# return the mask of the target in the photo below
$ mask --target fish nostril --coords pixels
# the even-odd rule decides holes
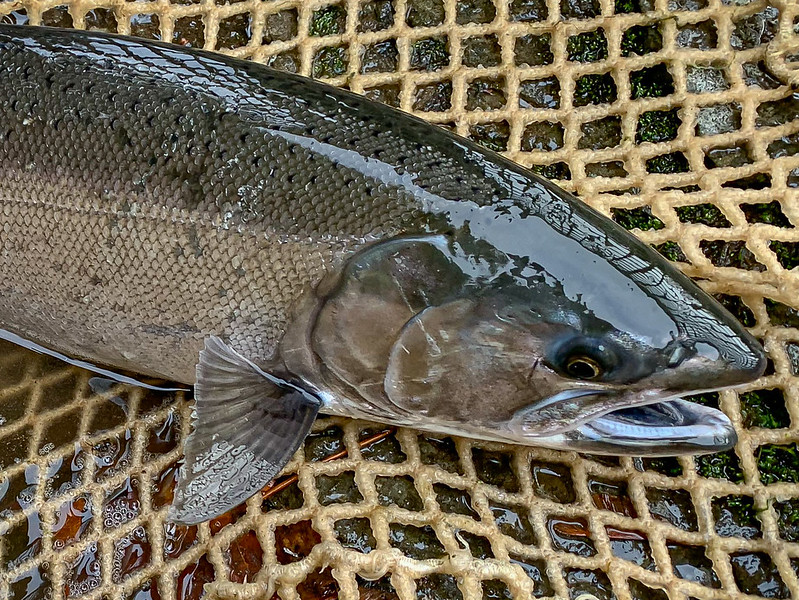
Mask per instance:
[[[695,342],[695,349],[698,356],[712,364],[715,363],[719,363],[723,358],[721,353],[716,345],[708,341]]]
[[[681,340],[675,340],[673,343],[674,347],[669,355],[667,366],[671,368],[677,367],[681,363],[690,356],[690,352]]]

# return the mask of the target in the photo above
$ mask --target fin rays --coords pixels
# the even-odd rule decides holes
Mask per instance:
[[[317,398],[301,388],[267,373],[214,337],[209,337],[200,355],[195,388],[194,429],[186,441],[184,465],[181,470],[174,501],[167,516],[173,521],[186,524],[195,524],[222,514],[257,492],[279,472],[297,449],[311,427],[321,404]]]

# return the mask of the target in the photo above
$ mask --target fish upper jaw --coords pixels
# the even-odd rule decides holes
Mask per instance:
[[[604,403],[615,408],[579,421],[567,429],[533,433],[537,420],[530,421],[529,408],[518,412],[508,425],[514,441],[530,445],[598,454],[644,456],[672,456],[684,454],[700,454],[724,451],[734,447],[738,437],[729,418],[720,410],[691,402],[662,390],[648,390],[637,395],[633,392],[619,393],[597,391],[597,396],[604,397]],[[560,393],[553,399],[562,402],[572,400],[594,404],[598,401],[590,396],[590,391],[578,389]]]

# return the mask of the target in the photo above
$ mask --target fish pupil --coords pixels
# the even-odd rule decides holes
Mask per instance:
[[[594,379],[600,376],[602,372],[600,365],[596,361],[589,357],[581,355],[568,358],[566,369],[567,373],[571,376],[580,379]]]

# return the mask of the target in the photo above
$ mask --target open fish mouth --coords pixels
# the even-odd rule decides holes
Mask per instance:
[[[719,452],[735,447],[737,435],[729,418],[720,410],[676,398],[648,404],[620,409],[603,414],[565,432],[536,439],[539,444],[546,446],[600,454],[647,456],[672,456],[680,454],[699,454]]]

